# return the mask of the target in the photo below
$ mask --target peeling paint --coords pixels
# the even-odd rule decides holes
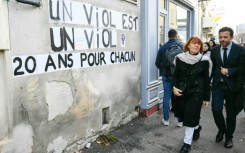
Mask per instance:
[[[12,142],[11,142],[4,147],[2,153],[32,153],[33,141],[33,137],[34,135],[33,130],[31,125],[27,124],[21,123],[14,128],[13,133],[13,138]]]
[[[81,118],[85,116],[87,114],[92,110],[93,110],[100,94],[100,93],[97,89],[88,78],[87,75],[83,75],[82,79],[87,83],[83,85],[83,88],[79,89],[78,88],[77,95],[79,95],[78,102],[77,104],[72,106],[72,108],[68,111],[71,112],[77,118]]]
[[[95,103],[97,100],[97,98],[92,98],[92,95],[91,98],[88,92],[87,94],[85,90],[80,92],[79,91],[80,99],[79,98],[78,103],[72,107],[69,111],[77,118],[81,118],[85,116],[87,114],[92,110],[94,109]]]
[[[52,152],[58,153],[62,153],[62,152],[66,147],[68,143],[66,140],[64,140],[60,135],[58,138],[53,141],[53,142],[49,144],[47,149],[47,153],[54,153]]]
[[[68,83],[65,82],[53,81],[51,83],[47,83],[46,86],[46,102],[48,106],[49,116],[48,114],[48,119],[49,121],[53,119],[58,115],[62,115],[66,113],[70,106],[71,107],[73,103],[73,97],[71,87]]]

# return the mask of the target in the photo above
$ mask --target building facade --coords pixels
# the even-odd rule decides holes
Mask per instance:
[[[159,46],[167,41],[167,31],[171,28],[177,29],[183,42],[196,33],[197,29],[197,0],[105,0],[52,0],[34,1],[24,0],[12,1],[0,0],[0,68],[1,72],[0,79],[1,96],[0,103],[0,152],[5,153],[50,153],[73,152],[77,149],[82,148],[87,142],[92,141],[101,133],[109,131],[118,126],[126,123],[139,114],[134,109],[140,107],[147,116],[158,110],[161,104],[163,95],[161,79],[157,69],[154,64]]]
[[[176,29],[182,42],[185,43],[188,38],[193,35],[198,36],[198,28],[199,24],[198,13],[198,1],[196,0],[189,1],[181,0],[154,0],[150,1],[144,0],[146,1],[141,1],[141,16],[142,20],[141,25],[141,35],[142,33],[141,42],[141,75],[142,79],[141,84],[141,107],[143,111],[147,116],[153,113],[162,107],[162,102],[164,93],[161,78],[157,69],[155,65],[155,61],[159,47],[163,44],[168,41],[167,34],[169,29]],[[157,11],[151,11],[155,9]]]
[[[234,37],[236,42],[239,43],[244,43],[245,41],[245,23],[241,24],[236,26],[236,33],[235,37]]]

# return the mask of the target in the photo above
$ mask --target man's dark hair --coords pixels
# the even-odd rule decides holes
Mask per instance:
[[[177,31],[174,29],[170,29],[168,33],[168,37],[171,38],[175,38],[177,34]]]
[[[232,37],[234,33],[233,29],[229,27],[224,27],[220,29],[219,32],[220,33],[221,32],[225,32],[226,31],[230,32],[230,36]]]

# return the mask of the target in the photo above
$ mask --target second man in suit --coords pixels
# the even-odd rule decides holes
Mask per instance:
[[[243,48],[232,41],[234,32],[230,27],[224,27],[219,30],[219,39],[220,45],[217,46],[211,49],[211,59],[213,63],[212,78],[213,78],[212,85],[212,110],[215,123],[218,128],[218,132],[216,136],[216,142],[222,142],[224,134],[226,139],[224,144],[225,148],[232,148],[233,144],[232,140],[236,125],[236,116],[237,114],[235,102],[236,92],[236,87],[238,75],[239,62],[239,58]],[[226,119],[225,119],[222,111],[224,106],[226,110]]]

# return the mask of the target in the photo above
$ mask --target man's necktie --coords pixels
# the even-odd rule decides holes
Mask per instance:
[[[229,48],[223,48],[224,51],[223,56],[223,65],[226,65],[227,57],[227,49]]]

